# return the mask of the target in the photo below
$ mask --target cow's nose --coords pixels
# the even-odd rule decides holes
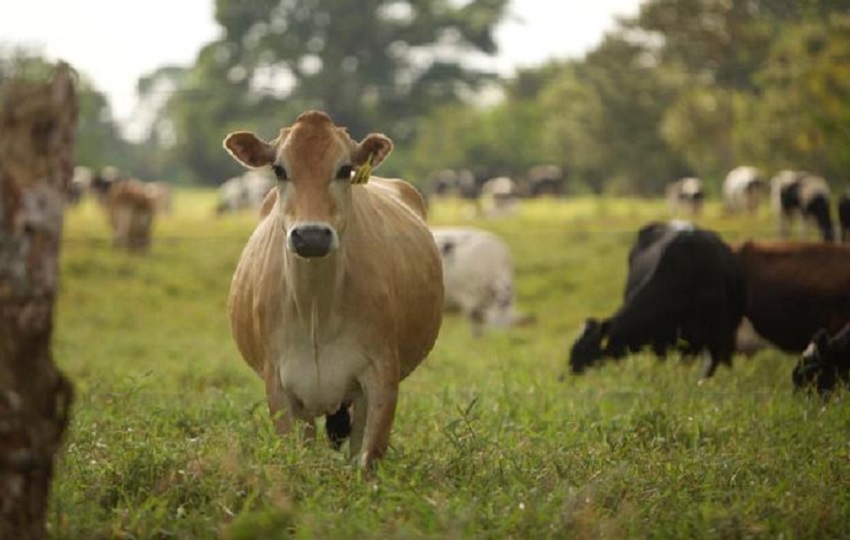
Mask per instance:
[[[291,228],[289,235],[289,240],[290,248],[297,254],[302,257],[311,258],[323,257],[329,254],[334,246],[334,229],[327,225],[312,224],[308,225],[301,225]]]

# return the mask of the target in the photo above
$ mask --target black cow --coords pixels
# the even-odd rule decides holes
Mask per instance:
[[[850,386],[850,324],[846,324],[835,336],[830,337],[826,329],[819,330],[808,347],[803,353],[797,365],[792,372],[792,380],[795,388],[815,388],[819,394],[824,395],[830,393],[840,383],[846,387]]]
[[[777,174],[771,181],[771,186],[774,209],[779,219],[779,232],[781,237],[788,237],[790,233],[791,223],[795,218],[799,218],[801,230],[804,236],[806,232],[806,221],[813,221],[817,226],[824,241],[834,241],[834,230],[830,210],[830,193],[829,186],[823,178],[805,172],[785,170]]]
[[[841,196],[838,202],[838,212],[841,231],[841,242],[850,242],[850,190]]]
[[[569,362],[573,373],[577,374],[604,357],[621,358],[648,345],[657,355],[664,356],[668,349],[676,349],[690,356],[705,350],[708,354],[703,372],[703,377],[711,377],[720,363],[730,364],[735,347],[735,334],[744,312],[744,281],[731,250],[714,232],[697,228],[658,223],[651,223],[640,230],[636,242],[629,254],[629,270],[623,305],[612,317],[602,320],[588,319],[582,333],[572,346]]]

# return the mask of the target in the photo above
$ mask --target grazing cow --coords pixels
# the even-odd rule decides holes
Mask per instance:
[[[116,247],[125,248],[131,251],[144,251],[149,247],[155,206],[155,201],[147,191],[144,183],[133,179],[119,181],[112,183],[108,191],[107,211],[110,225],[113,231],[113,240]]]
[[[692,355],[702,351],[707,353],[703,376],[711,377],[720,363],[731,365],[731,357],[734,351],[736,330],[744,313],[744,283],[731,250],[714,232],[697,228],[659,223],[652,223],[639,230],[637,241],[629,253],[629,269],[623,305],[613,316],[602,321],[588,319],[580,336],[571,347],[570,362],[572,372],[577,374],[604,357],[620,358],[649,345],[656,354],[662,356],[671,348],[678,348],[684,354]]]
[[[561,196],[565,194],[566,189],[565,175],[563,169],[556,165],[538,165],[533,167],[527,172],[523,188],[524,193],[529,197],[552,196]]]
[[[218,215],[250,209],[255,210],[259,209],[265,197],[274,186],[273,176],[265,171],[250,170],[239,176],[230,179],[221,184],[219,188],[219,200],[215,211]]]
[[[401,381],[419,365],[434,345],[441,323],[443,298],[441,258],[424,218],[425,204],[418,192],[405,181],[370,177],[370,170],[382,163],[392,149],[392,141],[382,134],[371,134],[358,143],[321,111],[307,111],[268,144],[249,132],[231,133],[223,145],[236,160],[250,168],[270,167],[279,180],[262,205],[264,215],[247,243],[234,274],[228,302],[231,330],[243,358],[265,382],[269,408],[279,433],[291,432],[293,419],[305,421],[305,436],[315,435],[314,419],[325,414],[327,435],[337,447],[350,435],[350,452],[363,468],[370,468],[387,450]]]
[[[528,323],[531,319],[527,316],[517,313],[514,306],[513,266],[510,252],[506,244],[495,234],[475,228],[431,228],[442,257],[445,294],[445,309],[458,310],[469,320],[474,336],[479,337],[485,328],[501,328]]]
[[[796,219],[800,222],[801,236],[806,237],[807,222],[811,221],[815,223],[825,241],[834,241],[834,232],[832,220],[830,213],[830,193],[829,186],[823,178],[804,172],[785,170],[777,174],[771,181],[771,197],[773,207],[778,219],[778,228],[780,236],[784,238],[789,236],[792,222]]]
[[[846,191],[840,198],[838,204],[838,211],[841,234],[841,242],[850,242],[850,191]]]
[[[500,176],[488,180],[483,183],[481,189],[482,207],[484,215],[488,217],[501,217],[509,214],[515,211],[518,206],[518,189],[516,184],[511,178],[504,176]]]
[[[767,184],[757,168],[750,166],[740,166],[731,170],[724,179],[722,189],[726,211],[733,214],[745,211],[752,214],[756,213],[767,190]]]
[[[476,200],[479,196],[480,192],[480,188],[472,171],[465,169],[456,170],[446,169],[431,173],[426,180],[426,184],[432,196],[443,197],[456,197],[468,200]]]
[[[746,282],[746,315],[759,335],[786,352],[802,353],[815,333],[822,328],[834,333],[850,320],[850,245],[818,242],[794,242],[786,241],[758,242],[748,241],[733,248]]]
[[[74,167],[73,175],[66,194],[68,204],[72,206],[78,205],[82,200],[86,192],[90,189],[92,182],[93,174],[90,168],[78,165]]]
[[[820,395],[825,395],[834,390],[837,384],[850,388],[850,324],[846,324],[838,333],[831,337],[825,329],[821,329],[816,333],[799,360],[792,373],[792,381],[796,389],[809,388],[815,388]]]
[[[666,195],[671,212],[675,215],[682,213],[691,216],[698,216],[702,210],[704,199],[704,194],[701,182],[698,178],[691,177],[687,177],[671,183],[666,186]]]
[[[111,188],[115,184],[125,179],[121,174],[118,168],[113,166],[106,166],[92,176],[90,186],[99,204],[103,207],[107,207],[109,201]]]

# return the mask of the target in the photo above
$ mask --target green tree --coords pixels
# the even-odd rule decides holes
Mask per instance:
[[[544,115],[539,131],[545,134],[541,141],[543,157],[540,161],[559,164],[570,173],[570,181],[575,187],[582,186],[598,191],[603,189],[603,176],[606,154],[603,136],[603,109],[601,97],[588,82],[579,77],[577,64],[566,64],[555,78],[540,90],[540,102],[543,110],[552,113]]]
[[[799,152],[789,152],[786,144],[778,142],[777,137],[787,139],[790,132],[800,133],[800,128],[791,126],[813,112],[807,101],[792,102],[793,91],[786,85],[776,85],[779,74],[775,65],[768,74],[764,67],[769,57],[783,54],[787,58],[791,52],[776,53],[777,44],[795,40],[797,24],[804,24],[815,33],[829,25],[830,16],[848,13],[849,0],[730,0],[722,2],[710,2],[703,0],[648,0],[641,8],[638,16],[626,26],[630,31],[643,33],[645,41],[657,51],[661,67],[680,71],[688,76],[688,82],[664,114],[662,131],[667,142],[699,175],[719,178],[732,167],[745,162],[764,165],[777,161],[779,153],[800,163]],[[796,53],[791,71],[810,71],[813,58]],[[772,133],[780,123],[785,134]]]
[[[741,134],[737,139],[745,142],[744,151],[775,169],[784,168],[808,169],[834,179],[847,180],[850,168],[850,80],[850,16],[833,14],[825,24],[809,21],[788,27],[775,44],[756,78],[759,94],[749,102],[749,123],[738,127]]]
[[[447,0],[365,0],[357,3],[340,0],[216,0],[216,19],[223,29],[223,38],[207,45],[165,109],[174,137],[174,150],[184,157],[200,182],[217,184],[234,169],[220,149],[220,140],[228,129],[249,127],[271,137],[282,122],[292,120],[295,114],[307,108],[322,108],[357,136],[373,130],[385,131],[401,144],[411,141],[421,120],[439,105],[459,103],[493,77],[468,67],[463,60],[471,53],[494,54],[496,47],[491,30],[501,18],[507,0],[474,0],[461,6]],[[388,173],[400,165],[396,159],[388,164]]]
[[[661,127],[662,134],[670,148],[677,152],[698,177],[705,178],[721,178],[736,165],[733,149],[734,144],[732,139],[735,119],[735,92],[714,86],[706,86],[683,90],[664,111]]]
[[[597,175],[608,189],[643,194],[661,193],[665,184],[690,171],[668,145],[661,134],[660,125],[667,106],[676,96],[682,83],[676,72],[662,69],[654,52],[641,41],[625,35],[608,35],[599,47],[590,53],[578,67],[577,74],[598,101],[599,116],[586,131],[586,136],[592,137],[582,145],[595,144],[599,153]]]

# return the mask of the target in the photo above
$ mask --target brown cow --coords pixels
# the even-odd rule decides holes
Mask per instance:
[[[850,320],[850,245],[826,243],[778,241],[772,242],[756,242],[748,241],[734,248],[747,285],[746,316],[760,335],[785,351],[799,353],[805,349],[816,332],[822,328],[834,333]]]
[[[134,251],[144,251],[149,247],[155,206],[155,200],[146,189],[145,184],[136,180],[125,180],[114,183],[108,191],[107,210],[109,221],[113,231],[114,245]]]
[[[380,164],[392,150],[392,141],[382,134],[371,134],[358,143],[320,111],[308,111],[267,144],[248,132],[231,133],[223,144],[235,159],[250,168],[271,167],[279,181],[262,206],[264,215],[245,248],[233,278],[229,300],[231,330],[243,358],[265,382],[270,412],[280,433],[291,431],[293,418],[306,422],[305,435],[314,436],[314,418],[326,414],[326,431],[335,445],[351,434],[350,453],[366,469],[387,451],[400,382],[419,365],[434,345],[441,323],[443,292],[440,255],[425,222],[424,200],[407,182],[368,176],[371,168]]]

